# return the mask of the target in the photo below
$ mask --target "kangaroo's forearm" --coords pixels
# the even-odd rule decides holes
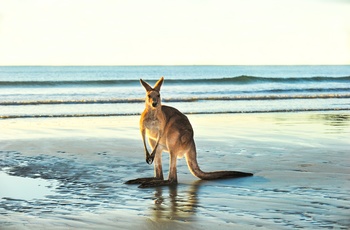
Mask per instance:
[[[146,138],[145,134],[146,136],[145,129],[143,128],[141,128],[142,142],[143,140],[144,150],[146,155],[146,159],[149,155],[149,154],[146,143]]]
[[[152,164],[155,157],[156,152],[159,144],[159,142],[161,138],[161,134],[159,131],[156,143],[152,151],[152,153],[147,156],[146,157],[146,161],[148,164]]]

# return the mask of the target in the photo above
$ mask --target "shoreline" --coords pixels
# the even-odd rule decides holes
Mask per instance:
[[[200,167],[205,171],[220,170],[235,170],[253,172],[254,176],[249,178],[209,181],[201,181],[190,174],[184,159],[178,159],[178,175],[179,185],[174,188],[166,187],[162,188],[140,189],[136,186],[124,185],[125,181],[141,176],[152,176],[154,167],[145,164],[141,139],[138,128],[139,116],[64,118],[0,119],[1,132],[0,137],[0,170],[13,177],[13,181],[17,177],[51,182],[50,194],[31,199],[25,200],[14,197],[0,198],[0,226],[4,229],[24,229],[47,228],[54,229],[75,228],[98,229],[137,227],[143,229],[155,229],[176,227],[176,229],[211,229],[218,226],[223,229],[250,229],[254,228],[265,229],[280,228],[285,229],[304,228],[309,229],[334,228],[345,229],[349,227],[348,212],[350,205],[350,162],[348,157],[350,126],[350,111],[334,111],[328,112],[264,113],[238,114],[213,114],[187,115],[191,122],[194,130]],[[165,177],[168,171],[168,154],[164,153],[163,158]]]
[[[245,111],[233,111],[211,112],[192,112],[184,113],[186,116],[191,115],[214,115],[235,114],[259,114],[290,113],[304,113],[313,112],[324,113],[329,112],[340,113],[344,112],[345,113],[349,113],[350,109],[344,108],[338,109],[330,108],[328,109],[288,109],[290,110],[284,109],[267,110]],[[142,113],[127,113],[121,114],[115,113],[117,114],[61,114],[57,115],[53,114],[49,115],[6,115],[0,116],[0,120],[13,119],[24,119],[53,118],[81,118],[88,117],[86,118],[110,117],[119,117],[140,116]],[[347,96],[343,98],[348,98]],[[244,98],[240,100],[245,100]]]

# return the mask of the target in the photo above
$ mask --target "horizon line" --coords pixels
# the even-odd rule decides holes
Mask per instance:
[[[109,64],[103,65],[98,64],[94,65],[44,65],[39,64],[33,65],[0,65],[0,67],[178,67],[176,66],[181,67],[208,66],[349,66],[350,64],[350,63],[348,64],[184,64],[176,65],[178,64],[170,65],[172,64],[167,65],[163,64],[145,65],[142,64],[138,65],[107,65]]]

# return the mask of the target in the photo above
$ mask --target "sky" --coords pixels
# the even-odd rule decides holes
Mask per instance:
[[[350,0],[175,0],[41,0],[0,0],[0,65],[175,65],[299,65],[350,64]]]

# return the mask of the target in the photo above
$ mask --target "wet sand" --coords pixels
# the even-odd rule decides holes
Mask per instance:
[[[236,170],[254,173],[254,177],[213,181],[201,181],[190,174],[184,159],[178,161],[179,186],[141,189],[134,185],[124,185],[126,180],[153,175],[153,166],[146,165],[138,125],[139,116],[90,118],[45,118],[0,120],[0,229],[141,229],[290,229],[300,228],[311,229],[350,229],[350,160],[349,156],[350,142],[350,112],[333,112],[198,115],[188,115],[195,131],[195,137],[201,168],[206,171],[217,170]],[[162,155],[167,175],[168,154]]]

